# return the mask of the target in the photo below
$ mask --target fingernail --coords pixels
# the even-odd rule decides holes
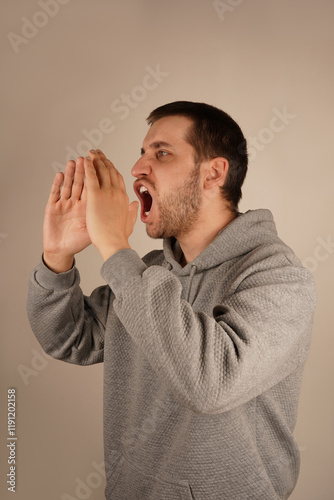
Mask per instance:
[[[90,161],[92,160],[90,156],[85,157]]]
[[[96,151],[96,150],[92,149],[93,150],[89,150],[94,154],[98,153]]]
[[[103,152],[99,149],[95,150],[99,153],[101,153]]]

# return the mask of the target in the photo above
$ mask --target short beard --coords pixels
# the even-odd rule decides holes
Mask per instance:
[[[163,199],[154,200],[157,204],[159,212],[159,223],[156,229],[146,226],[147,233],[150,237],[155,239],[162,238],[164,239],[174,237],[178,239],[188,234],[193,228],[199,218],[199,213],[202,201],[200,190],[200,169],[198,164],[195,164],[193,169],[187,181],[172,192],[164,195]]]

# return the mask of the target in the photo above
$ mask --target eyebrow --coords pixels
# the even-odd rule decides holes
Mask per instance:
[[[154,142],[149,145],[149,148],[156,149],[163,148],[161,147],[166,147],[171,149],[175,149],[172,145],[164,141],[156,141],[158,142]],[[145,152],[144,148],[141,148],[141,154],[142,156]]]

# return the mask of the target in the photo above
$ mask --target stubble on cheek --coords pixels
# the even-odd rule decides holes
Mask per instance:
[[[201,205],[201,198],[199,186],[199,173],[196,169],[185,183],[172,192],[167,193],[162,199],[156,198],[154,202],[156,206],[155,208],[156,212],[155,216],[159,218],[155,225],[153,221],[151,225],[148,223],[146,227],[147,234],[153,239],[174,237],[179,238],[187,234],[192,230],[199,217],[199,212]]]

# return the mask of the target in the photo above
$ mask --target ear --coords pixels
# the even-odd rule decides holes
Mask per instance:
[[[229,166],[228,160],[222,157],[218,157],[209,161],[206,166],[206,172],[204,182],[204,187],[207,189],[211,189],[217,186],[221,187],[224,185],[226,178],[228,172]]]

